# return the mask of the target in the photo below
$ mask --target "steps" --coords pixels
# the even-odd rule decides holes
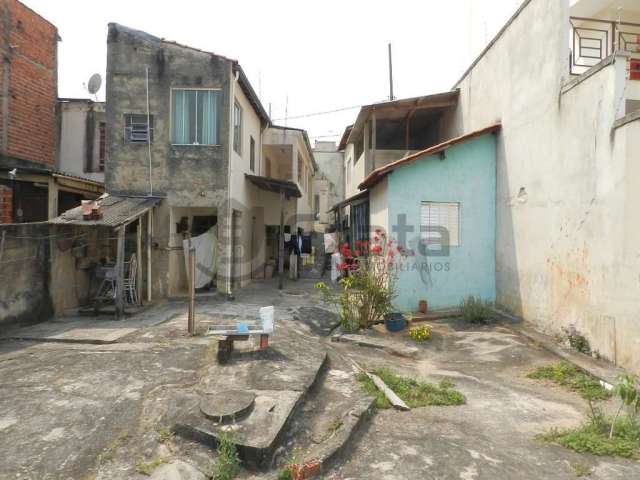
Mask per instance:
[[[312,389],[308,393],[305,401],[293,419],[281,446],[277,451],[274,466],[281,468],[291,464],[309,465],[316,474],[325,472],[340,460],[341,455],[349,452],[345,447],[372,410],[375,401],[362,390],[355,377],[356,373],[350,366],[342,364],[338,356],[330,355],[327,366]]]

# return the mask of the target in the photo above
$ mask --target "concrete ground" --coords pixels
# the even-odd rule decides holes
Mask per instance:
[[[169,430],[192,394],[236,384],[248,389],[299,392],[308,387],[316,365],[326,351],[332,356],[332,366],[327,374],[329,390],[304,405],[297,427],[304,430],[307,416],[312,427],[303,437],[313,444],[316,430],[323,433],[339,413],[330,407],[336,391],[346,390],[342,383],[352,367],[335,363],[350,357],[370,369],[383,365],[397,372],[430,381],[449,377],[467,397],[467,405],[456,407],[425,407],[408,412],[380,411],[364,423],[354,438],[342,448],[341,463],[321,478],[338,479],[569,479],[576,478],[576,465],[593,469],[590,479],[640,478],[640,462],[579,454],[534,439],[548,428],[578,425],[583,418],[587,406],[577,395],[548,384],[525,378],[534,367],[559,360],[537,344],[503,326],[470,327],[455,320],[434,322],[434,338],[407,357],[398,355],[415,344],[405,336],[372,334],[392,348],[371,348],[345,342],[329,342],[326,336],[336,320],[322,311],[323,304],[311,281],[289,283],[283,293],[278,293],[274,283],[257,283],[238,293],[233,303],[209,296],[196,302],[202,324],[213,320],[255,316],[260,306],[275,304],[277,315],[273,347],[273,371],[247,345],[241,348],[235,361],[220,369],[215,362],[216,346],[207,338],[186,336],[185,303],[171,302],[145,312],[152,320],[129,319],[117,328],[134,329],[110,344],[44,342],[0,339],[0,479],[148,479],[143,472],[164,471],[170,461],[181,460],[204,471],[214,454],[205,446],[177,438]],[[310,416],[314,411],[330,411],[327,420]],[[242,478],[263,478],[260,474],[243,473]],[[55,337],[56,333],[49,324],[43,331]]]
[[[508,328],[498,325],[473,327],[455,320],[433,322],[434,336],[428,343],[418,344],[421,350],[419,358],[402,358],[382,350],[337,343],[335,347],[368,368],[387,367],[397,373],[432,382],[445,378],[451,379],[468,400],[466,405],[455,407],[425,407],[406,412],[380,410],[354,443],[349,460],[326,477],[331,480],[362,479],[394,480],[407,479],[458,479],[462,480],[487,479],[573,479],[577,477],[576,468],[592,469],[589,478],[602,480],[640,478],[640,462],[581,454],[537,440],[535,436],[553,427],[570,427],[578,425],[585,417],[587,405],[578,395],[551,384],[526,378],[527,374],[538,366],[558,361],[557,357]],[[391,337],[399,350],[402,344],[417,345],[405,336]]]

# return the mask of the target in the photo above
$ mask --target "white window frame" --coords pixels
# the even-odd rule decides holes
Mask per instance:
[[[233,132],[232,143],[233,143],[232,148],[238,155],[242,155],[243,147],[243,111],[242,107],[237,99],[235,99],[234,102],[232,121],[232,128]],[[239,115],[239,123],[237,149],[236,148],[236,139],[235,135],[236,129],[236,108]]]
[[[420,205],[420,237],[421,241],[425,241],[432,245],[440,245],[444,247],[457,247],[461,246],[461,202],[455,202],[422,201]],[[449,233],[449,243],[445,244],[437,241],[433,241],[433,238],[428,235],[433,232],[422,231],[424,226],[430,226],[423,223],[424,213],[424,207],[444,209],[449,209],[445,212],[438,212],[438,218],[442,218],[446,220],[438,222],[441,224],[431,224],[432,227],[445,227]],[[455,231],[451,228],[455,222]]]
[[[181,146],[204,147],[221,147],[220,139],[218,134],[218,143],[214,144],[188,143],[187,144],[173,143],[173,105],[174,91],[183,91],[187,90],[192,91],[215,91],[220,92],[223,90],[220,88],[204,88],[182,87],[172,87],[170,90],[170,97],[169,101],[170,105],[170,141],[172,146]],[[220,118],[220,108],[217,113],[218,122]],[[196,132],[197,130],[197,111],[196,113]],[[218,125],[215,126],[218,128]]]

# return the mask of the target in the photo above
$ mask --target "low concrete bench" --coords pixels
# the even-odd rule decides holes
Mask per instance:
[[[260,350],[268,348],[269,338],[270,332],[265,331],[261,327],[249,326],[249,330],[245,332],[239,332],[237,326],[218,326],[210,325],[206,333],[207,336],[216,336],[218,343],[218,348],[217,359],[219,363],[223,364],[228,362],[234,349],[234,342],[239,341],[248,341],[251,337],[260,336]]]

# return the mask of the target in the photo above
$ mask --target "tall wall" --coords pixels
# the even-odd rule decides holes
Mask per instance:
[[[496,283],[498,304],[551,332],[558,333],[564,328],[574,325],[603,356],[640,373],[640,285],[637,280],[640,269],[640,244],[629,240],[637,237],[637,224],[630,199],[638,178],[630,175],[629,133],[638,131],[635,126],[613,132],[613,121],[623,113],[625,59],[620,59],[576,85],[570,83],[567,60],[569,48],[569,1],[529,0],[503,33],[456,86],[460,88],[460,100],[456,111],[448,120],[449,137],[502,121],[502,130],[498,140],[497,169]]]
[[[0,41],[1,62],[0,103],[0,152],[2,156],[0,164],[11,165],[38,165],[46,167],[54,167],[56,163],[56,143],[57,133],[55,112],[57,96],[57,51],[58,33],[56,27],[16,0],[1,0],[0,5],[0,18],[3,23]]]
[[[333,142],[328,142],[316,141],[313,151],[315,160],[318,165],[319,169],[335,187],[335,193],[339,201],[344,199],[345,186],[344,175],[344,153],[337,150],[337,145]]]

